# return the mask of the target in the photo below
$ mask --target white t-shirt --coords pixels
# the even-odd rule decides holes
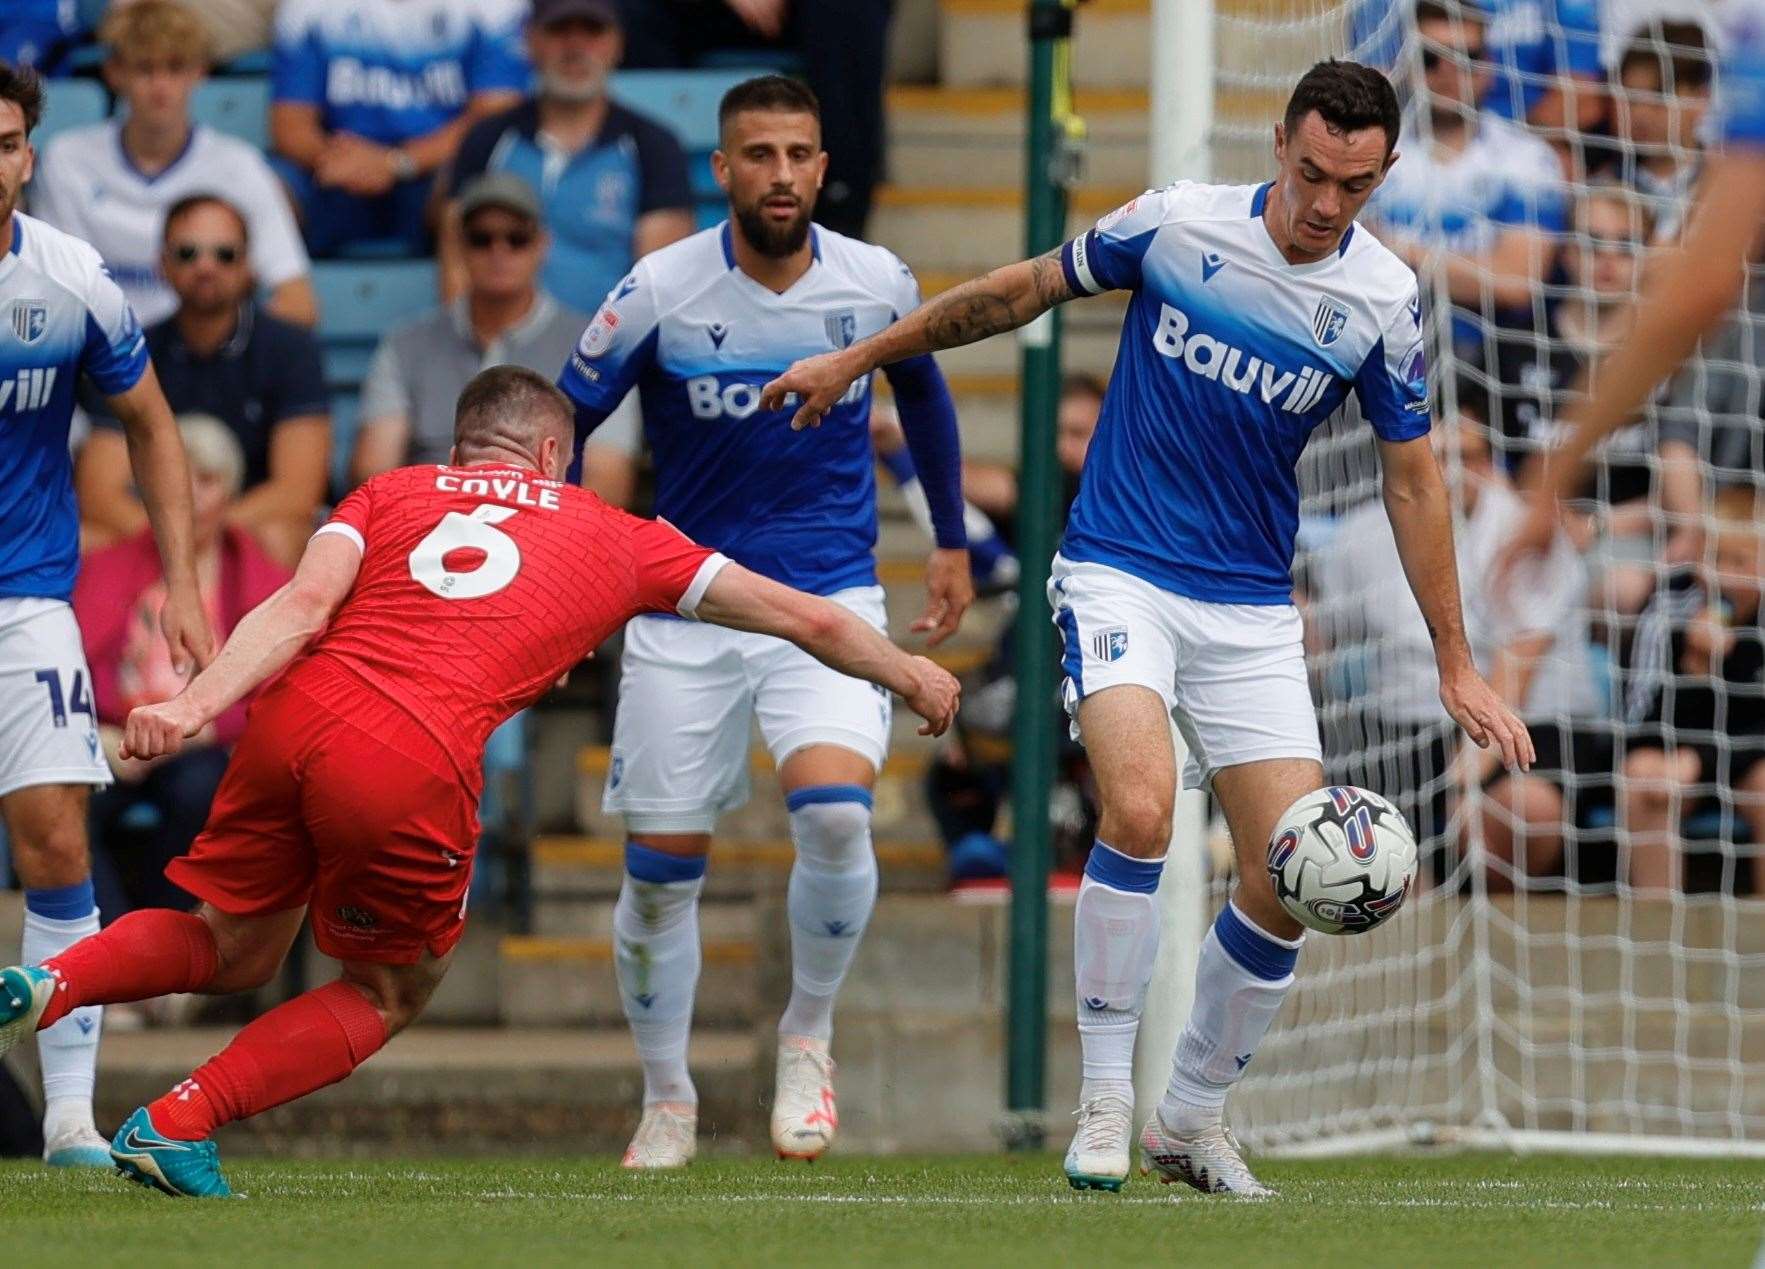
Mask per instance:
[[[1559,535],[1547,560],[1518,579],[1519,604],[1511,606],[1499,600],[1488,585],[1494,558],[1524,510],[1518,496],[1505,485],[1485,486],[1469,519],[1455,524],[1454,534],[1467,634],[1477,666],[1487,674],[1498,650],[1525,635],[1551,631],[1559,636],[1538,662],[1521,715],[1530,720],[1594,717],[1603,711],[1589,659],[1583,607],[1588,581],[1584,564],[1565,538]],[[1435,657],[1424,619],[1410,591],[1383,504],[1376,499],[1345,515],[1319,560],[1316,616],[1325,633],[1364,638],[1371,657],[1366,667],[1374,711],[1392,721],[1423,724],[1443,719]]]
[[[238,208],[248,225],[252,269],[259,284],[271,290],[310,272],[308,258],[284,191],[261,153],[243,141],[196,125],[183,153],[155,177],[143,175],[122,150],[120,119],[62,133],[47,145],[31,189],[32,214],[94,246],[145,326],[170,316],[178,301],[160,271],[164,213],[175,203],[195,193],[214,193]]]

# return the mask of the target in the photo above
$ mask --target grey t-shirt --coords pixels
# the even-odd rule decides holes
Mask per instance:
[[[360,416],[364,424],[390,416],[404,416],[410,425],[405,464],[446,463],[451,448],[455,407],[460,392],[474,375],[494,365],[518,365],[554,379],[570,356],[589,318],[541,294],[525,320],[483,349],[473,337],[464,298],[415,319],[385,335],[376,351],[361,392]],[[635,392],[592,434],[592,443],[635,455],[641,445]]]

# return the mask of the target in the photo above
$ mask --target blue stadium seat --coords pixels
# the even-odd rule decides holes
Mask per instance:
[[[47,93],[43,117],[32,137],[33,145],[44,146],[56,133],[100,122],[108,116],[110,102],[106,91],[97,81],[76,79],[47,81]]]
[[[190,110],[195,121],[242,140],[261,150],[268,147],[268,112],[271,94],[268,79],[259,77],[209,79],[196,88]]]
[[[402,261],[318,261],[313,266],[313,283],[321,313],[319,335],[328,386],[333,393],[333,473],[341,488],[356,427],[356,396],[379,340],[389,329],[437,305],[436,265],[432,260]]]
[[[717,146],[717,109],[723,95],[736,84],[758,73],[752,66],[722,70],[677,71],[669,70],[638,70],[617,72],[612,81],[612,93],[620,102],[670,127],[689,156],[707,154]]]

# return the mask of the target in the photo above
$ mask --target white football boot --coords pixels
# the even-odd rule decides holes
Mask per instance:
[[[655,1170],[681,1168],[692,1162],[696,1155],[697,1106],[691,1104],[661,1102],[645,1105],[639,1125],[621,1161],[621,1167],[637,1170]]]
[[[1278,1193],[1260,1183],[1245,1164],[1239,1145],[1221,1118],[1180,1136],[1167,1128],[1156,1110],[1139,1137],[1143,1154],[1142,1175],[1155,1173],[1164,1184],[1180,1182],[1206,1194],[1227,1194],[1245,1198],[1274,1198]]]
[[[1073,1189],[1119,1192],[1129,1172],[1132,1135],[1132,1103],[1130,1097],[1106,1092],[1085,1101],[1074,1113],[1078,1123],[1064,1161],[1064,1172]]]
[[[771,1119],[771,1137],[779,1158],[813,1161],[831,1146],[839,1123],[833,1083],[835,1065],[824,1042],[805,1036],[781,1036],[777,1053],[775,1098]]]

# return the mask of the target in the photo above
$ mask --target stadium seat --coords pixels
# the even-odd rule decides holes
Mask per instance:
[[[437,269],[433,260],[398,261],[315,261],[312,280],[323,317],[318,332],[325,355],[327,382],[334,389],[359,387],[376,343],[392,326],[437,305]]]
[[[68,79],[48,81],[43,117],[32,137],[33,144],[40,148],[57,133],[99,122],[106,118],[110,111],[109,97],[102,85],[93,80]]]
[[[732,87],[758,73],[752,66],[731,69],[690,71],[639,70],[619,72],[612,81],[613,95],[625,105],[671,127],[689,156],[707,154],[717,146],[717,109],[723,95]]]
[[[271,93],[268,79],[259,77],[209,79],[196,88],[191,109],[194,120],[218,131],[238,138],[261,150],[268,147],[268,112]]]

